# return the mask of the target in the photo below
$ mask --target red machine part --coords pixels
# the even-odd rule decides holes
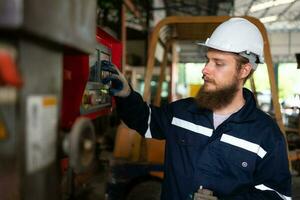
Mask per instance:
[[[3,50],[0,50],[0,85],[7,85],[14,86],[18,88],[22,86],[22,80],[20,75],[18,71],[17,72],[17,67],[14,61],[12,56],[7,52]]]
[[[62,128],[70,129],[77,117],[83,116],[92,119],[102,116],[107,115],[111,113],[112,109],[111,107],[99,109],[87,114],[81,115],[80,112],[80,106],[82,102],[85,89],[87,82],[88,82],[90,66],[89,65],[89,55],[80,53],[65,53],[63,60],[64,65],[63,74],[63,95],[62,100],[61,123]],[[121,42],[117,40],[103,30],[97,27],[97,32],[96,39],[98,43],[105,46],[111,50],[111,62],[115,64],[121,70],[122,60],[122,46]],[[90,96],[84,99],[86,101],[93,101],[93,96]]]
[[[122,63],[122,46],[121,42],[110,35],[103,30],[99,28],[97,30],[97,34],[96,38],[98,42],[106,46],[112,50],[112,56],[111,60],[121,71]]]
[[[84,54],[70,54],[64,55],[64,59],[63,61],[64,65],[63,74],[63,96],[62,100],[61,123],[62,128],[70,128],[74,122],[74,121],[80,114],[80,107],[85,86],[88,80],[89,72],[89,59],[88,55]]]

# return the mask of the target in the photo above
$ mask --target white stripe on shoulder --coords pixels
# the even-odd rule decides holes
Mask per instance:
[[[264,158],[267,152],[259,145],[248,141],[243,139],[238,138],[227,134],[223,134],[220,141],[227,143],[232,145],[249,151],[254,153],[258,155],[259,157]]]
[[[206,136],[211,137],[213,132],[213,129],[212,129],[199,125],[193,123],[185,120],[174,117],[173,116],[172,123],[172,124],[177,126],[191,131],[196,133],[201,134]]]
[[[148,122],[148,126],[147,130],[145,134],[145,138],[152,138],[151,130],[150,130],[151,116],[151,109],[149,105],[148,104],[149,111]]]
[[[280,192],[278,192],[273,189],[268,187],[263,184],[259,184],[261,185],[256,185],[255,188],[260,190],[265,191],[267,190],[276,192],[278,196],[279,195],[283,200],[292,200],[292,198],[279,193]]]

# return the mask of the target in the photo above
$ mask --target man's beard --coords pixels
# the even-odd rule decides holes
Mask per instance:
[[[198,92],[196,96],[196,100],[199,107],[201,108],[205,108],[211,110],[219,109],[224,107],[230,104],[235,96],[238,90],[239,90],[238,85],[238,81],[236,77],[233,78],[235,78],[230,85],[217,89],[214,91],[206,91],[205,85],[202,86]]]

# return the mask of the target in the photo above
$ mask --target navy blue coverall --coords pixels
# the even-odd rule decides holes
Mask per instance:
[[[147,138],[166,139],[164,170],[164,178],[161,197],[162,200],[186,200],[201,186],[213,191],[219,199],[240,200],[272,200],[291,199],[291,178],[288,165],[285,140],[279,128],[272,118],[257,108],[253,95],[249,90],[243,88],[243,93],[246,103],[240,110],[232,115],[214,130],[213,123],[213,113],[209,110],[199,108],[193,98],[183,99],[161,107],[148,106],[137,92],[132,91],[127,98],[116,98],[118,113],[127,126],[135,130],[143,136]]]

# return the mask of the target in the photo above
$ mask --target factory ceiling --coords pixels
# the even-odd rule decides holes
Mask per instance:
[[[153,27],[162,19],[168,16],[213,16],[217,15],[242,16],[246,15],[255,17],[261,20],[264,24],[269,34],[272,47],[272,42],[278,40],[271,35],[274,33],[286,34],[285,36],[279,35],[286,42],[279,45],[289,45],[288,50],[275,56],[286,61],[294,61],[294,51],[300,50],[300,44],[293,45],[291,41],[297,37],[300,32],[300,0],[123,0],[123,2],[131,2],[139,12],[141,16],[137,17],[134,13],[127,11],[127,39],[143,39],[146,41]],[[200,62],[199,58],[201,50],[195,43],[195,41],[187,41],[183,40],[179,42],[180,58],[179,60],[183,62]],[[183,38],[184,34],[200,32],[197,27],[185,26],[178,27],[164,27],[161,31],[160,41],[165,43],[170,35]],[[106,13],[102,12],[103,22],[108,21],[112,28],[121,26],[116,26],[110,22],[117,21],[117,16],[121,16],[118,12],[121,8],[117,8]],[[104,1],[111,6],[120,5],[116,3],[118,0]],[[121,33],[119,28],[117,32]],[[296,36],[292,35],[296,32]],[[103,0],[98,1],[103,3]]]
[[[260,19],[265,25],[268,30],[276,31],[285,30],[300,30],[300,0],[154,0],[154,5],[153,10],[155,16],[155,11],[163,8],[161,7],[155,7],[155,4],[159,4],[159,2],[163,2],[163,5],[167,16],[176,15],[205,16],[203,15],[221,15],[240,16],[247,15],[255,17]]]
[[[294,53],[300,50],[300,45],[296,42],[300,32],[300,0],[163,0],[156,0],[154,3],[154,21],[157,22],[165,16],[177,15],[178,16],[211,16],[218,15],[241,16],[248,15],[260,19],[264,24],[268,32],[274,54],[273,59],[276,62],[294,62],[295,60]],[[169,31],[174,33],[171,33],[182,39],[178,44],[179,58],[180,62],[201,62],[203,55],[203,49],[195,44],[195,41],[191,40],[184,40],[184,36],[189,36],[194,33],[196,39],[197,37],[202,38],[201,33],[196,25],[181,25],[180,26],[164,28],[161,32],[161,41],[167,41],[166,36],[170,35]],[[165,10],[165,14],[160,8],[164,6]],[[279,49],[284,49],[284,51],[276,51]],[[279,45],[278,40],[282,40]],[[207,33],[207,30],[202,31]]]
[[[300,0],[235,0],[234,5],[234,9],[231,11],[231,15],[239,16],[242,15],[247,15],[252,16],[258,18],[265,24],[266,28],[270,31],[282,31],[293,30],[300,31]]]

